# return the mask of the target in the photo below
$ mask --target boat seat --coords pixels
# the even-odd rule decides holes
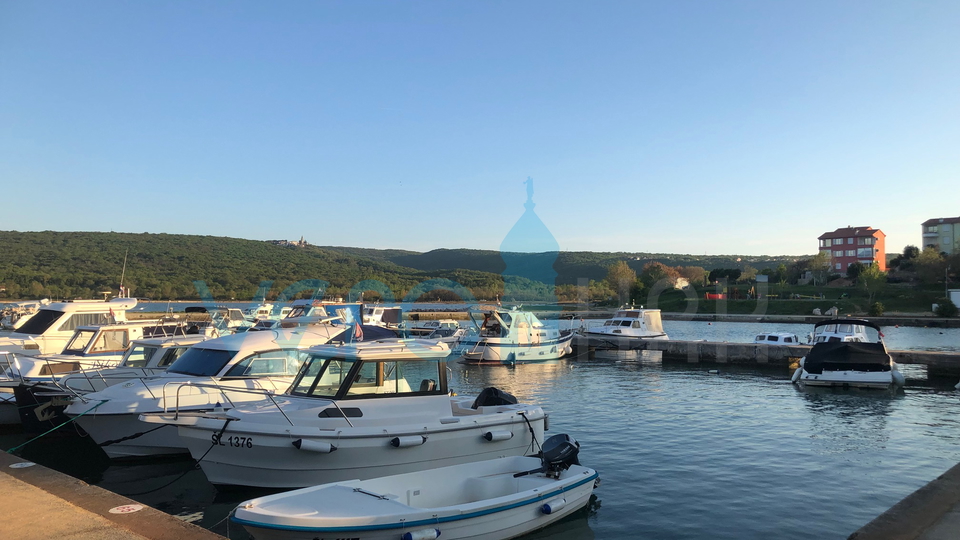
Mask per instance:
[[[434,391],[436,388],[436,381],[432,379],[425,379],[421,381],[419,392],[425,392]]]

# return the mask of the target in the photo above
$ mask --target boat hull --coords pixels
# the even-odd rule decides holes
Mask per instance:
[[[499,342],[486,338],[463,353],[463,363],[476,364],[512,365],[518,364],[544,362],[558,359],[572,352],[570,345],[573,337],[573,332],[557,339],[537,344],[522,344]]]
[[[421,475],[405,475],[378,479],[371,482],[348,482],[340,486],[323,486],[282,495],[288,500],[312,498],[316,501],[324,501],[324,491],[341,490],[343,497],[370,497],[366,493],[378,493],[377,486],[393,483],[407,490],[393,489],[408,494],[390,497],[381,504],[360,499],[353,505],[345,499],[339,503],[349,508],[344,512],[332,512],[326,516],[321,514],[281,516],[271,507],[269,516],[258,513],[257,499],[239,506],[232,517],[233,521],[242,525],[258,540],[311,540],[317,538],[353,538],[367,540],[395,540],[408,533],[439,531],[439,537],[453,539],[498,540],[515,538],[550,525],[587,505],[598,478],[597,471],[574,465],[557,480],[542,478],[508,479],[518,487],[511,493],[489,492],[486,499],[473,497],[457,500],[472,489],[471,481],[480,484],[505,480],[503,476],[511,477],[514,471],[468,478],[461,484],[457,479],[463,472],[463,466],[428,470],[429,477],[450,479],[458,493],[442,498],[430,493],[429,479]],[[444,500],[445,504],[432,507],[411,502],[410,490],[420,495]],[[383,506],[391,515],[363,514],[368,509],[375,510]],[[537,458],[518,458],[534,467],[540,463]],[[544,503],[554,503],[549,514],[544,511]],[[362,489],[360,496],[350,489]],[[482,470],[486,462],[475,464]],[[525,470],[519,466],[515,472]]]
[[[165,427],[144,423],[138,419],[139,413],[127,414],[107,414],[97,415],[95,412],[78,417],[76,421],[104,451],[112,459],[126,459],[168,455],[187,454],[188,450],[177,435],[176,429],[172,427]]]
[[[803,370],[798,381],[805,386],[834,387],[871,388],[886,389],[896,385],[896,380],[894,376],[894,370],[887,371],[871,372],[850,370],[844,371],[834,371],[824,370],[819,374],[812,374]]]
[[[293,429],[266,433],[254,424],[247,430],[242,420],[225,425],[226,420],[208,420],[196,426],[179,425],[179,439],[198,462],[212,484],[276,488],[299,488],[344,480],[365,479],[424,470],[429,468],[475,462],[505,456],[519,456],[535,453],[538,449],[531,436],[531,429],[539,442],[544,440],[545,415],[539,408],[536,413],[525,414],[530,424],[519,414],[493,415],[481,422],[473,422],[467,416],[458,423],[383,428],[328,430],[326,434],[317,434],[318,430],[300,431]],[[397,437],[426,438],[419,444],[395,448],[393,441]],[[489,431],[512,433],[507,440],[486,440],[482,435]],[[327,446],[337,447],[333,452],[317,451]],[[293,443],[298,440],[302,441],[299,448]]]

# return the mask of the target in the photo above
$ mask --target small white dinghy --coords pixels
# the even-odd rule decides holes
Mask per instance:
[[[312,540],[316,538],[348,538],[360,540],[420,540],[437,538],[502,540],[516,537],[544,527],[584,507],[599,481],[597,471],[578,465],[579,444],[566,434],[549,437],[543,446],[542,457],[506,457],[372,479],[330,483],[254,499],[242,503],[234,510],[231,520],[244,526],[256,540]]]

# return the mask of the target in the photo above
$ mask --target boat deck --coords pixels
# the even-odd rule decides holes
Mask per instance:
[[[22,468],[10,468],[14,464],[30,462],[0,451],[0,506],[6,509],[3,527],[3,537],[21,540],[46,540],[52,538],[64,540],[225,540],[221,536],[155,509],[146,506],[135,512],[113,513],[109,510],[139,504],[132,500],[39,465]]]

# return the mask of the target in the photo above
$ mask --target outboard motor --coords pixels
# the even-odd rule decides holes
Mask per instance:
[[[514,478],[536,473],[545,472],[547,477],[558,479],[561,473],[566,470],[572,465],[580,465],[578,458],[580,446],[577,440],[566,434],[558,434],[548,438],[542,445],[540,455],[542,466],[537,469],[514,474]]]

